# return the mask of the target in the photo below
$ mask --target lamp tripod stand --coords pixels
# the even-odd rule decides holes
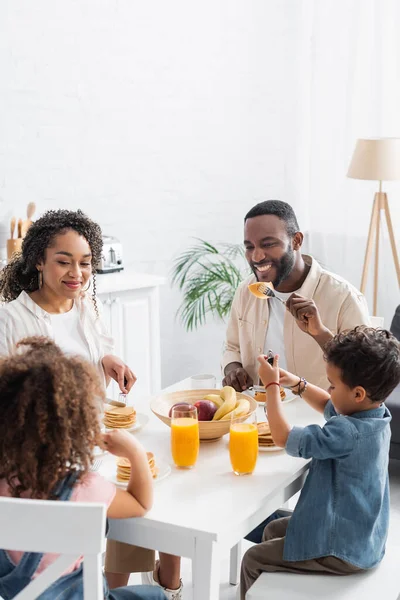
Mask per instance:
[[[400,287],[400,264],[398,256],[391,217],[387,198],[387,194],[382,192],[382,183],[380,180],[379,185],[379,192],[375,193],[368,236],[360,289],[364,295],[366,286],[369,267],[375,239],[375,257],[374,272],[373,295],[373,314],[375,317],[377,312],[378,292],[379,258],[379,250],[380,236],[381,210],[385,215],[397,278],[399,287]]]

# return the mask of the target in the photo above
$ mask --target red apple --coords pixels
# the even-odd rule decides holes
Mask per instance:
[[[210,421],[213,419],[214,415],[217,410],[217,406],[212,402],[208,400],[200,400],[193,405],[197,408],[198,416],[198,421]]]
[[[181,402],[174,404],[170,409],[168,415],[170,419],[172,415],[172,410],[175,408],[182,408],[183,410],[187,408],[189,406],[191,406],[191,404],[185,402]]]

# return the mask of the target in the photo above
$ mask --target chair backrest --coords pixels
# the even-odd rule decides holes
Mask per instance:
[[[66,569],[82,555],[84,556],[83,571],[85,600],[103,600],[102,555],[105,543],[105,531],[106,509],[103,504],[91,503],[82,503],[42,500],[29,500],[0,497],[0,548],[17,551],[61,554],[59,558],[47,568],[16,596],[14,600],[33,600],[59,578]]]

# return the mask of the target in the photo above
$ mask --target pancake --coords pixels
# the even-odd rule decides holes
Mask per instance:
[[[105,426],[110,429],[129,428],[133,426],[136,421],[136,412],[134,408],[130,406],[121,407],[117,407],[112,405],[106,404],[104,410],[104,416],[103,421]]]
[[[266,391],[255,391],[255,393],[254,397],[257,402],[265,402],[266,400]],[[285,389],[281,386],[280,387],[280,395],[282,402],[286,397],[286,393]]]
[[[266,422],[257,423],[258,435],[258,445],[262,447],[271,447],[275,446],[272,437],[269,424]]]
[[[131,465],[128,459],[120,456],[117,460],[117,476],[116,474],[117,481],[124,482],[128,483],[130,478],[131,469]],[[154,454],[150,452],[147,452],[147,457],[149,466],[153,479],[157,478],[158,473],[158,469],[156,466]]]

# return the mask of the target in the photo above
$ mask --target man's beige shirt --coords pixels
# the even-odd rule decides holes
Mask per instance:
[[[248,289],[248,285],[256,280],[254,274],[239,285],[235,294],[229,319],[222,365],[223,371],[229,363],[240,362],[252,378],[254,383],[258,383],[258,366],[257,357],[263,352],[269,317],[268,300],[257,299]],[[309,299],[313,299],[318,309],[323,323],[334,334],[362,324],[369,324],[369,313],[365,297],[354,287],[340,277],[325,270],[312,257],[303,256],[306,263],[311,265],[307,278],[297,293]],[[324,388],[328,387],[322,350],[312,337],[301,331],[292,315],[286,310],[284,324],[284,342],[288,370],[314,384]]]

